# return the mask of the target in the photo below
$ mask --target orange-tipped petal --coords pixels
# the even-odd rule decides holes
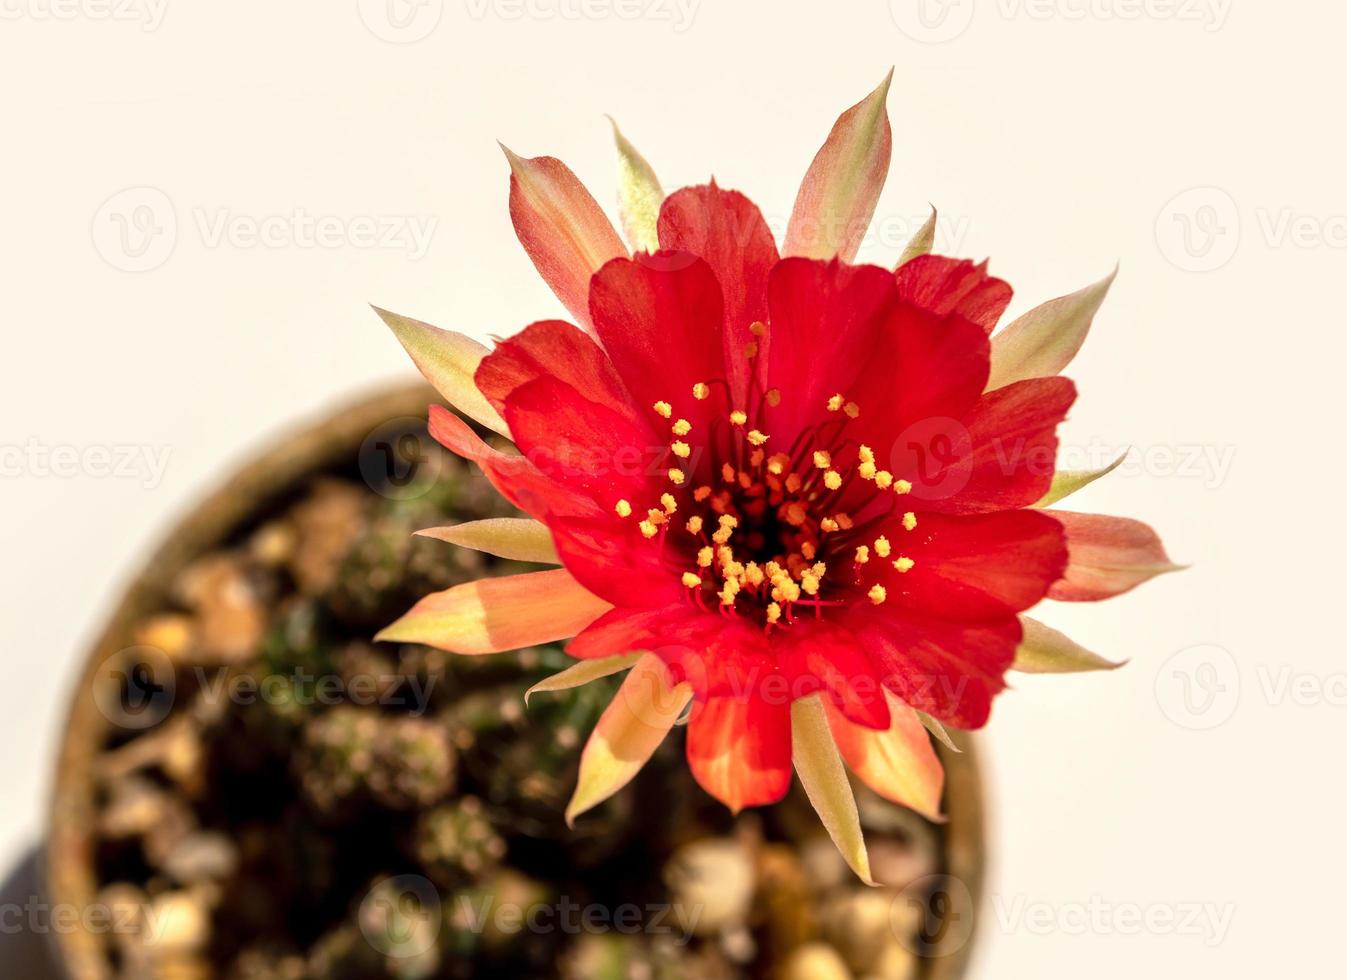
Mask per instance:
[[[590,277],[609,260],[629,254],[611,223],[572,171],[554,157],[522,158],[502,146],[511,167],[509,208],[517,236],[543,278],[579,324],[592,333],[588,297]]]
[[[494,518],[469,522],[457,525],[424,529],[415,533],[420,536],[431,538],[512,560],[550,564],[561,564],[550,531],[542,522],[521,518]]]
[[[937,210],[932,206],[931,214],[904,249],[900,256],[895,268],[900,268],[909,261],[922,255],[928,254],[932,251],[937,224]]]
[[[532,694],[570,690],[630,668],[638,662],[644,654],[637,652],[590,660],[580,661],[561,671],[536,683],[525,692],[524,698],[526,706]]]
[[[1063,576],[1048,592],[1048,598],[1065,601],[1097,601],[1124,593],[1155,576],[1183,568],[1170,561],[1157,534],[1147,525],[1131,519],[1048,510],[1044,512],[1061,522],[1066,532],[1069,561]]]
[[[932,746],[927,730],[917,713],[886,690],[891,721],[888,730],[878,731],[854,724],[830,704],[828,708],[828,721],[837,746],[847,764],[865,784],[885,799],[914,810],[931,820],[940,820],[940,805],[944,781],[943,768]]]
[[[610,118],[619,156],[619,214],[627,240],[632,249],[652,253],[659,250],[658,223],[661,205],[665,196],[654,170],[646,160],[625,137],[614,120]]]
[[[569,825],[577,816],[607,799],[628,783],[649,759],[678,719],[692,697],[692,686],[686,683],[674,686],[662,661],[654,654],[643,654],[603,713],[581,756],[577,787],[564,815]]]
[[[791,730],[794,764],[807,796],[846,862],[865,883],[873,885],[866,848],[853,792],[831,731],[825,707],[818,694],[793,701],[791,708]]]
[[[779,801],[789,789],[791,766],[791,726],[789,706],[780,699],[769,699],[751,693],[740,696],[711,696],[696,703],[690,719],[686,749],[688,764],[701,788],[737,813],[746,807],[767,805]]]
[[[1112,472],[1122,464],[1128,454],[1125,450],[1120,456],[1107,466],[1096,470],[1069,471],[1059,470],[1055,472],[1048,492],[1032,506],[1038,508],[1049,507],[1093,482]]]
[[[840,116],[813,161],[801,185],[787,229],[784,255],[823,259],[836,257],[849,262],[854,258],[875,211],[889,167],[893,140],[885,103],[893,74],[891,70],[882,83],[868,96]]]
[[[474,380],[475,371],[489,349],[461,333],[441,329],[411,318],[373,307],[375,311],[390,328],[426,379],[450,405],[499,434],[510,436],[508,425],[477,387]]]
[[[493,653],[565,639],[577,634],[612,606],[583,588],[564,568],[471,582],[426,596],[402,617],[376,635],[376,640],[421,643],[453,653],[473,655]]]
[[[1118,669],[1124,662],[1112,662],[1088,650],[1060,632],[1027,616],[1020,616],[1024,636],[1016,652],[1013,669],[1029,673],[1071,673]]]
[[[1117,274],[1116,268],[1109,276],[1074,293],[1051,300],[1026,313],[993,336],[991,342],[991,369],[986,390],[993,390],[1024,379],[1055,376],[1060,373],[1079,351],[1085,340],[1093,320]]]

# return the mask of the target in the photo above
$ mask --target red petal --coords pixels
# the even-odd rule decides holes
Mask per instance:
[[[499,343],[481,362],[474,379],[478,388],[498,411],[503,413],[506,400],[513,391],[528,382],[540,377],[552,376],[570,385],[589,399],[622,413],[632,414],[634,410],[630,397],[608,358],[591,337],[565,321],[549,320],[532,324],[516,335]]]
[[[511,168],[509,209],[518,238],[542,276],[569,311],[586,328],[590,327],[588,299],[590,277],[607,262],[628,252],[606,216],[575,175],[560,161],[550,157],[522,158],[505,149]]]
[[[666,568],[662,558],[662,545],[658,539],[646,539],[640,532],[635,517],[620,521],[612,518],[589,519],[549,519],[549,530],[562,563],[585,587],[615,604],[632,607],[662,606],[678,602],[684,591],[677,574]]]
[[[821,690],[828,693],[830,702],[854,723],[873,729],[886,729],[890,722],[888,707],[876,668],[854,635],[841,626],[804,620],[774,636],[774,649],[783,673],[789,678],[791,700],[802,698]]]
[[[726,379],[721,287],[707,262],[688,253],[662,251],[651,257],[640,253],[635,260],[620,259],[610,262],[594,276],[589,299],[596,333],[630,392],[651,405],[660,400],[671,402],[676,413],[695,423],[724,414],[722,397],[694,403],[691,392],[694,384]]]
[[[1067,549],[1061,526],[1051,518],[1034,511],[1010,511],[982,515],[956,516],[920,512],[915,530],[907,531],[898,523],[883,530],[891,544],[893,557],[906,556],[916,563],[906,573],[895,570],[890,560],[871,559],[865,582],[878,582],[886,587],[890,604],[955,621],[999,620],[1033,606],[1042,599],[1066,567]]]
[[[502,453],[489,446],[459,417],[441,406],[433,405],[429,409],[429,433],[443,446],[478,465],[498,491],[510,502],[535,518],[542,519],[549,514],[576,516],[597,514],[598,510],[592,501],[544,475],[526,458]]]
[[[899,295],[916,306],[941,316],[956,314],[977,324],[989,334],[1011,299],[1012,290],[1008,283],[987,275],[986,264],[927,254],[915,258],[899,267],[895,274]]]
[[[538,470],[558,483],[575,490],[595,501],[601,511],[609,515],[618,501],[627,498],[635,507],[647,500],[658,500],[660,490],[652,488],[652,477],[666,450],[666,442],[627,414],[589,400],[570,385],[554,377],[544,375],[514,390],[505,404],[504,414],[519,448]]]
[[[1058,443],[1056,430],[1076,398],[1075,385],[1068,379],[1057,377],[1022,381],[984,394],[959,422],[947,417],[931,419],[927,425],[913,425],[895,450],[893,474],[913,482],[912,499],[928,509],[957,514],[973,514],[1027,507],[1040,500],[1052,485]]]
[[[1175,570],[1179,567],[1170,561],[1156,532],[1142,522],[1123,518],[1049,510],[1043,512],[1063,523],[1070,558],[1063,577],[1048,593],[1049,598],[1066,601],[1097,601],[1124,593],[1156,575]]]
[[[858,378],[877,365],[874,348],[896,300],[892,273],[875,266],[857,266],[800,258],[785,258],[776,265],[769,280],[769,304],[771,313],[768,384],[782,393],[780,405],[768,411],[771,428],[782,435],[792,435],[820,417],[829,398],[836,393],[854,391]]]
[[[1004,688],[1004,674],[1011,666],[1022,634],[1019,622],[1014,617],[978,624],[954,623],[907,613],[892,615],[887,606],[854,612],[847,621],[881,667],[883,682],[908,705],[961,729],[974,729],[986,724],[993,697]]]
[[[745,807],[771,804],[780,800],[789,789],[791,773],[791,742],[789,701],[748,697],[716,697],[696,703],[689,725],[687,741],[687,757],[693,775],[705,790],[737,813]]]
[[[766,337],[759,341],[748,330],[753,322],[767,320],[767,286],[769,274],[779,255],[771,232],[757,207],[742,194],[717,187],[713,181],[710,185],[685,188],[666,198],[659,216],[659,241],[662,249],[687,252],[699,256],[710,265],[722,289],[726,330],[725,351],[736,403],[744,406],[752,363],[744,352],[750,343],[760,344],[759,363],[765,363]]]

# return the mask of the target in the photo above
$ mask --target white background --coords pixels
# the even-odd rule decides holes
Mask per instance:
[[[946,219],[937,247],[983,258],[1017,287],[1012,313],[1101,277],[1119,260],[1123,271],[1072,374],[1083,394],[1064,432],[1064,446],[1087,456],[1130,445],[1147,465],[1088,489],[1078,507],[1141,517],[1162,531],[1175,558],[1196,566],[1106,605],[1047,610],[1042,617],[1129,666],[1111,676],[1023,678],[999,702],[988,732],[996,862],[978,961],[979,977],[1323,976],[1341,948],[1343,703],[1341,370],[1347,200],[1344,190],[1340,4],[1238,0],[931,0],[926,4],[625,0],[625,7],[569,0],[390,1],[405,29],[390,28],[385,0],[149,4],[149,0],[0,0],[0,156],[3,340],[0,617],[0,860],[7,864],[38,838],[53,749],[82,650],[128,574],[166,525],[271,434],[409,366],[366,302],[477,335],[504,334],[561,311],[515,242],[506,212],[507,166],[493,140],[566,159],[607,206],[616,174],[604,112],[612,112],[671,188],[709,178],[750,193],[780,230],[802,173],[835,117],[893,66],[894,163],[865,258],[889,264],[933,201]],[[292,215],[297,207],[350,228],[357,218],[437,220],[429,250],[214,239],[215,223]],[[29,456],[28,447],[120,447],[169,456],[164,473],[56,475]],[[1134,908],[1178,916],[1207,905],[1188,929],[1113,921]],[[133,236],[158,229],[140,260],[118,253],[122,218]]]

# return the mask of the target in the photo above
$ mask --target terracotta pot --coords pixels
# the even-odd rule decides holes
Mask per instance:
[[[96,880],[95,853],[96,784],[93,764],[108,742],[113,726],[97,701],[100,688],[108,683],[106,662],[132,644],[132,625],[166,605],[171,584],[180,571],[196,558],[222,545],[313,476],[338,469],[350,472],[370,457],[370,435],[393,420],[424,417],[426,405],[437,398],[431,390],[419,384],[396,387],[350,403],[273,441],[177,523],[131,583],[87,655],[81,679],[74,690],[57,763],[45,859],[45,884],[49,902],[84,909],[93,904],[101,883]],[[972,947],[972,925],[980,897],[984,866],[983,795],[976,754],[969,743],[960,754],[941,750],[947,772],[946,823],[941,830],[941,871],[956,883],[947,895],[938,896],[936,915],[951,917],[934,923],[922,980],[952,980],[964,974]],[[59,960],[71,980],[107,980],[111,975],[103,936],[80,929],[53,933]]]

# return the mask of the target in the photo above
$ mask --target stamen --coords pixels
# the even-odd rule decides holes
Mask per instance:
[[[855,554],[855,560],[856,564],[863,565],[867,563],[870,559],[868,546],[862,545],[857,547]]]
[[[844,397],[840,392],[830,397],[827,403],[827,410],[831,412],[837,412],[843,408]]]
[[[782,397],[780,390],[776,388],[772,388],[766,394],[765,399],[768,406],[774,408],[780,405]]]
[[[834,491],[840,489],[843,481],[841,475],[834,470],[830,469],[824,473],[824,483],[827,489]]]
[[[902,520],[903,527],[910,532],[915,529],[917,525],[917,518],[914,512],[909,511],[909,512],[904,513]]]
[[[742,410],[733,410],[729,417],[732,424],[738,427],[745,425],[747,421],[747,414]]]
[[[828,452],[820,450],[813,451],[813,463],[816,468],[827,470],[831,465],[831,457]]]
[[[652,538],[658,533],[658,529],[655,524],[648,520],[642,520],[639,525],[640,532],[647,538]]]
[[[763,433],[759,430],[755,429],[749,432],[747,436],[749,443],[756,447],[761,446],[767,442],[770,437]]]
[[[693,397],[698,400],[704,400],[708,398],[710,393],[710,387],[705,383],[699,382],[693,385],[692,391]]]
[[[684,472],[680,469],[674,468],[670,468],[667,475],[670,481],[676,485],[681,485],[685,482],[686,476]]]
[[[685,572],[682,576],[682,583],[689,588],[700,588],[702,581],[698,574],[691,572]]]
[[[882,558],[888,558],[891,548],[890,543],[886,537],[882,535],[874,541],[874,550],[877,555]]]
[[[903,556],[897,559],[893,562],[893,566],[899,573],[905,573],[915,566],[915,561],[909,557]]]
[[[877,487],[882,490],[890,487],[893,482],[893,476],[888,470],[880,470],[875,475],[875,482]]]
[[[689,444],[680,440],[672,443],[671,448],[675,456],[684,459],[688,459],[691,453],[691,448]]]
[[[681,418],[672,424],[672,431],[674,435],[681,436],[685,436],[690,432],[692,427],[690,422],[687,419]]]
[[[672,494],[666,492],[661,495],[660,502],[664,509],[666,514],[673,514],[677,509],[677,504],[676,500]]]
[[[620,499],[615,506],[615,510],[618,515],[623,518],[629,517],[632,512],[632,505],[625,499]]]
[[[653,404],[653,408],[655,412],[666,419],[671,417],[672,413],[672,406],[668,402],[660,400]]]
[[[694,516],[689,518],[686,524],[686,528],[691,534],[696,535],[701,533],[703,525],[703,518],[700,516]]]
[[[884,586],[876,584],[871,588],[867,594],[871,602],[876,605],[882,604],[887,599],[887,593]]]
[[[902,495],[910,493],[912,489],[912,483],[904,479],[899,479],[894,484],[894,489],[897,494]]]

